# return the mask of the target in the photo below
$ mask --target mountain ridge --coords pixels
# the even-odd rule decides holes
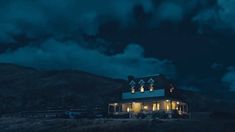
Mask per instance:
[[[21,66],[13,64],[0,63],[0,108],[0,113],[21,111],[28,110],[43,110],[49,107],[60,107],[64,108],[73,107],[78,107],[83,105],[90,106],[98,105],[107,106],[108,101],[119,100],[122,92],[126,84],[126,80],[108,78],[77,70],[38,70],[33,68]],[[191,107],[193,111],[209,111],[225,109],[229,109],[233,110],[235,105],[234,101],[232,100],[235,94],[231,92],[226,92],[221,95],[217,96],[209,93],[195,92],[181,89],[177,89],[185,101],[188,102]]]

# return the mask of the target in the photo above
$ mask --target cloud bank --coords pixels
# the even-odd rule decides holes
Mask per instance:
[[[0,48],[0,62],[9,62],[42,68],[55,69],[61,68],[66,69],[66,68],[81,69],[93,73],[104,74],[108,76],[115,73],[118,77],[127,76],[123,74],[132,74],[141,75],[143,71],[146,74],[159,72],[169,74],[174,74],[175,72],[173,64],[167,59],[172,60],[181,63],[186,60],[191,61],[191,53],[194,54],[196,50],[206,49],[209,42],[212,46],[219,37],[198,36],[195,30],[203,31],[209,27],[216,29],[230,28],[235,29],[234,22],[234,0],[41,0],[37,1],[27,0],[9,0],[7,1],[0,1],[0,44],[5,45]],[[180,45],[184,48],[193,47],[187,56],[184,55],[180,56],[182,52],[182,48],[178,48],[174,44]],[[171,46],[176,48],[165,55],[159,56]],[[127,45],[132,42],[142,44],[142,48],[134,48],[137,46]],[[94,37],[94,41],[90,43],[85,40],[86,35]],[[156,58],[144,58],[144,49],[148,56],[153,56]],[[105,44],[97,44],[97,39],[102,40]],[[110,29],[106,32],[102,30],[106,25]],[[205,56],[211,52],[205,52],[202,58],[209,59]],[[160,56],[161,58],[169,58],[164,60],[156,59]],[[104,53],[110,53],[113,55],[108,55]],[[203,45],[203,48],[196,48]],[[214,34],[214,29],[210,32]],[[224,45],[224,40],[220,42]],[[227,41],[225,45],[230,45]],[[133,49],[138,53],[133,53]],[[85,62],[86,57],[89,61]],[[106,70],[107,66],[111,69]],[[154,49],[154,51],[148,49]],[[95,67],[100,66],[100,68]]]
[[[112,56],[108,56],[97,51],[80,47],[79,44],[72,42],[61,42],[51,39],[43,43],[38,47],[28,46],[20,48],[13,52],[2,54],[0,56],[0,62],[21,64],[22,65],[46,69],[77,69],[105,76],[117,78],[126,78],[128,75],[143,76],[147,74],[162,73],[170,76],[174,76],[175,72],[175,67],[170,61],[166,60],[160,60],[153,58],[145,58],[143,48],[138,45],[134,44],[130,44],[123,52]]]

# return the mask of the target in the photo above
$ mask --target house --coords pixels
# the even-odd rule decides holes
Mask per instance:
[[[157,116],[160,118],[165,118],[186,117],[188,114],[188,104],[179,97],[177,93],[177,90],[172,82],[164,77],[163,75],[157,74],[156,75],[152,75],[143,77],[136,78],[132,76],[129,76],[126,84],[122,92],[121,98],[119,101],[110,103],[108,106],[108,114],[113,117],[124,117],[135,118],[141,116],[142,117],[151,116],[149,117]]]

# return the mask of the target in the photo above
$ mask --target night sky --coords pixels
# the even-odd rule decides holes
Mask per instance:
[[[175,80],[179,87],[194,90],[216,91],[235,90],[235,1],[233,0],[36,0],[0,0],[0,62],[5,63],[13,63],[41,69],[76,69],[108,77],[126,79],[128,75],[140,76],[152,74],[161,73]]]

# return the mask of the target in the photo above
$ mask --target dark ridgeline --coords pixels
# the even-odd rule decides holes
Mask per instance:
[[[122,85],[123,81],[103,77],[94,75],[84,72],[76,70],[59,70],[61,71],[54,70],[48,71],[29,68],[11,64],[0,64],[0,105],[0,113],[3,114],[19,112],[30,112],[39,111],[58,110],[79,109],[83,106],[89,107],[89,109],[93,109],[96,105],[105,106],[110,98],[118,98],[119,94],[115,94]]]
[[[126,90],[129,81],[106,78],[83,72],[76,70],[64,70],[58,71],[54,70],[48,71],[29,68],[11,64],[0,64],[0,114],[10,114],[18,112],[37,112],[69,110],[80,111],[83,106],[87,107],[91,111],[96,108],[97,105],[102,107],[103,112],[107,112],[107,103],[117,101],[121,98],[121,93]],[[223,93],[227,96],[218,96],[202,93],[200,91],[194,92],[180,89],[180,87],[174,86],[175,88],[176,95],[189,103],[190,108],[193,108],[193,111],[233,111],[235,104],[233,98],[235,94],[232,92]],[[169,82],[164,84],[164,78],[159,78],[159,82],[163,83],[157,85],[165,85],[170,88]]]

